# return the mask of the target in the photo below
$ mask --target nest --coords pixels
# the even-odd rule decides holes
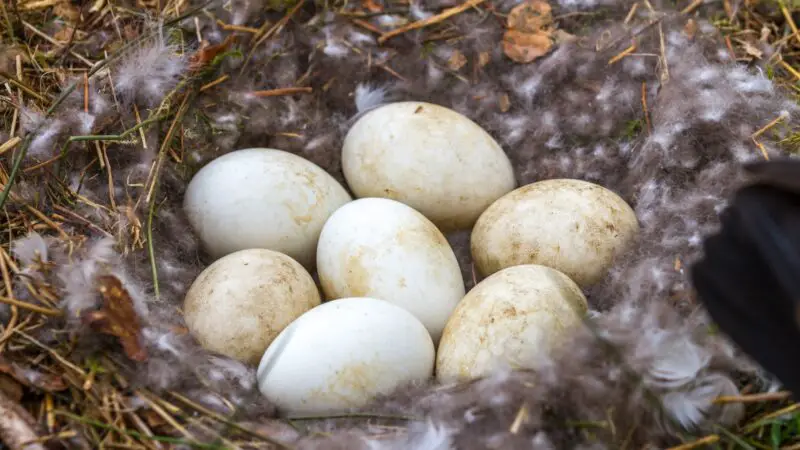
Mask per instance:
[[[0,340],[0,436],[9,448],[313,448],[330,449],[695,448],[723,443],[750,448],[797,448],[799,409],[771,378],[714,329],[693,295],[685,269],[699,254],[702,237],[715,230],[717,215],[741,180],[741,163],[791,153],[799,144],[796,57],[800,36],[787,5],[730,0],[718,3],[614,0],[563,0],[551,3],[552,16],[509,14],[521,1],[233,1],[99,1],[85,4],[51,1],[2,4],[0,168],[4,222],[0,252],[2,336]],[[420,100],[447,106],[477,122],[500,142],[514,165],[518,185],[549,178],[580,178],[612,189],[633,206],[642,225],[641,239],[587,295],[593,311],[592,327],[531,370],[502,371],[470,383],[410,385],[376,399],[369,407],[336,417],[284,417],[257,393],[254,368],[203,350],[185,329],[180,309],[186,289],[208,263],[181,210],[182,194],[192,174],[214,157],[245,147],[271,147],[293,152],[323,167],[344,184],[339,161],[342,138],[358,113],[385,101]],[[466,230],[449,235],[469,290],[474,284]]]

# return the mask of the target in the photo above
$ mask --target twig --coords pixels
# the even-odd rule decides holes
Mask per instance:
[[[700,6],[703,4],[704,0],[694,0],[685,8],[680,12],[680,14],[685,15],[689,14],[695,10]]]
[[[6,152],[14,147],[19,144],[22,140],[19,136],[15,136],[4,143],[0,145],[0,155],[4,154]]]
[[[438,14],[422,20],[417,21],[387,32],[381,35],[378,39],[378,43],[382,44],[387,40],[410,31],[426,27],[433,24],[439,23],[451,17],[461,13],[484,2],[486,0],[469,0],[461,5],[449,8]]]
[[[782,0],[779,0],[780,8],[784,17],[786,21],[790,27],[796,40],[800,43],[800,33],[789,11]]]
[[[768,401],[777,401],[784,400],[790,397],[790,392],[786,391],[778,391],[780,392],[755,394],[736,396],[722,396],[715,399],[713,403],[717,404],[728,403],[758,403]]]
[[[22,301],[7,297],[0,296],[0,303],[2,303],[14,306],[25,309],[45,315],[52,316],[60,316],[64,314],[59,310],[54,309],[40,306]]]
[[[301,93],[310,93],[314,90],[310,87],[289,87],[287,88],[282,88],[267,90],[255,91],[251,93],[253,96],[260,97],[268,97],[290,95]]]
[[[677,446],[671,447],[665,450],[691,450],[705,445],[714,443],[719,441],[720,437],[717,435],[710,435],[700,439],[687,443]]]
[[[634,43],[620,53],[611,58],[608,62],[607,65],[611,65],[617,62],[622,59],[626,56],[635,51],[637,47],[635,43]]]

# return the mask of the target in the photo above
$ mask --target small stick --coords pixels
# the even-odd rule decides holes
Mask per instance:
[[[84,83],[84,112],[88,113],[89,111],[89,86],[88,71],[84,71],[83,81]]]
[[[717,404],[728,403],[758,403],[760,402],[784,400],[790,397],[790,392],[786,391],[778,391],[780,392],[743,395],[737,396],[722,396],[715,399],[713,403]]]
[[[620,53],[613,57],[607,62],[609,66],[617,62],[636,50],[636,44],[634,43]]]
[[[686,15],[692,12],[698,8],[700,6],[701,6],[704,1],[705,0],[695,0],[680,12],[682,15]]]
[[[451,17],[461,13],[484,2],[486,0],[468,0],[468,1],[459,6],[449,8],[438,14],[422,20],[417,21],[387,32],[381,35],[378,39],[378,43],[382,44],[387,40],[391,38],[405,33],[414,30],[426,27],[433,24],[439,23]]]
[[[59,310],[48,308],[33,304],[11,298],[5,297],[0,296],[0,303],[8,304],[13,307],[17,307],[25,309],[45,315],[52,316],[60,316],[64,314]]]
[[[752,134],[751,136],[754,140],[756,138],[768,130],[776,125],[783,120],[789,115],[782,111],[778,116],[763,127]]]
[[[719,441],[720,437],[715,434],[713,435],[707,436],[697,440],[688,443],[673,447],[668,448],[667,450],[691,450],[702,446],[707,444],[711,444]]]
[[[259,32],[259,29],[255,28],[238,25],[228,24],[221,20],[217,19],[216,23],[226,31],[237,31],[250,33],[255,34]]]
[[[647,103],[646,92],[646,85],[647,87],[646,80],[642,82],[641,94],[643,110],[648,133],[649,135],[651,132],[651,126],[649,116],[649,112]]]
[[[623,23],[626,25],[631,21],[633,17],[639,6],[638,2],[632,6]]]
[[[783,68],[793,75],[793,76],[799,80],[800,80],[800,72],[799,72],[790,65],[785,62],[784,60],[780,60],[779,62]]]
[[[267,90],[255,91],[251,93],[253,95],[257,97],[268,97],[290,95],[302,93],[310,93],[314,90],[310,87],[289,87],[287,88],[282,88]]]
[[[227,74],[224,74],[218,78],[200,87],[199,91],[202,92],[211,88],[229,79],[231,77]]]
[[[798,43],[800,43],[800,33],[789,11],[782,0],[780,2],[780,8],[786,20],[792,31],[795,38],[797,39]]]
[[[13,148],[20,143],[22,139],[18,136],[15,136],[4,143],[0,145],[0,155],[1,155]]]

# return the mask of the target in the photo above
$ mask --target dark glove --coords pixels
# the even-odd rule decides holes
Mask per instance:
[[[720,216],[722,228],[704,241],[704,257],[691,268],[691,277],[699,298],[721,330],[766,370],[773,374],[796,398],[800,397],[800,162],[792,160],[752,164],[746,169],[758,178],[753,184],[739,189],[729,205]]]

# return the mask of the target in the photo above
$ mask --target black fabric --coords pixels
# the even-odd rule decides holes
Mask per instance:
[[[698,295],[721,330],[768,371],[775,375],[796,398],[800,397],[800,273],[800,188],[800,165],[793,162],[782,167],[774,167],[782,162],[773,162],[771,167],[761,164],[757,171],[773,176],[763,177],[755,184],[742,188],[737,192],[728,208],[721,214],[721,230],[704,240],[704,257],[691,268],[691,277]]]

